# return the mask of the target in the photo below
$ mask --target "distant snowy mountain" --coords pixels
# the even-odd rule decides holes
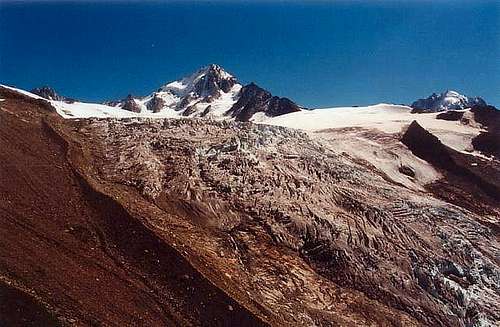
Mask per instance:
[[[449,110],[460,110],[470,108],[476,105],[481,105],[483,106],[487,104],[482,98],[478,97],[468,97],[459,93],[455,91],[449,90],[438,95],[439,94],[434,93],[429,97],[424,99],[420,99],[412,103],[411,106],[414,110],[414,112],[437,112]]]
[[[289,99],[276,97],[253,83],[243,87],[235,77],[216,64],[212,64],[201,69],[189,76],[162,86],[155,92],[145,97],[134,97],[130,95],[124,100],[105,103],[108,105],[137,113],[163,113],[169,116],[224,118],[234,118],[238,120],[249,120],[254,113],[261,112],[270,117],[301,110],[298,106]]]

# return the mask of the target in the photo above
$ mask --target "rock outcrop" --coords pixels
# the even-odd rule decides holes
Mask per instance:
[[[219,66],[215,64],[212,64],[207,67],[201,71],[200,77],[193,81],[192,90],[196,96],[203,98],[210,97],[214,98],[219,96],[221,91],[227,93],[232,89],[232,87],[238,83],[237,79],[226,72]]]
[[[439,119],[451,121],[459,121],[463,118],[464,114],[464,112],[462,111],[451,110],[443,112],[442,112],[437,115],[435,119]]]
[[[128,95],[126,99],[123,102],[121,106],[122,109],[129,111],[138,113],[141,112],[141,108],[140,106],[133,97],[132,95]]]
[[[155,92],[151,100],[147,102],[147,109],[153,112],[153,113],[157,113],[161,111],[165,107],[166,103],[164,99],[156,93]]]
[[[500,200],[500,164],[496,161],[490,161],[464,154],[448,147],[441,143],[437,137],[422,127],[415,120],[408,128],[402,137],[401,141],[418,157],[430,163],[441,170],[446,175],[446,180],[430,186],[435,191],[437,191],[439,196],[457,205],[483,213],[486,212],[492,212],[487,208]],[[436,185],[441,185],[441,188],[435,188]]]
[[[239,121],[248,121],[255,113],[262,112],[268,116],[272,117],[294,112],[300,111],[300,107],[287,98],[281,98],[273,95],[269,92],[261,88],[254,83],[250,83],[242,88],[240,92],[238,101],[225,113]]]
[[[487,155],[493,156],[500,160],[500,110],[499,110],[493,106],[488,106],[476,105],[471,108],[471,111],[474,115],[474,119],[485,127],[486,131],[482,132],[472,140],[472,144],[475,149]]]

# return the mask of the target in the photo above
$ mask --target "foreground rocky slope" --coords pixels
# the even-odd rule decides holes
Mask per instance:
[[[336,129],[306,133],[282,127],[231,122],[184,119],[147,119],[143,118],[62,120],[43,101],[29,99],[2,89],[1,114],[10,128],[0,130],[7,150],[1,158],[10,170],[3,175],[2,193],[17,195],[1,204],[9,223],[2,231],[10,242],[3,247],[2,276],[37,302],[51,318],[66,322],[73,318],[80,324],[126,325],[131,320],[136,325],[178,324],[183,325],[278,325],[329,326],[389,325],[468,326],[496,325],[500,320],[498,213],[496,202],[477,199],[484,210],[468,207],[435,194],[422,175],[430,169],[422,159],[410,161],[411,152],[400,143],[398,135],[363,129]],[[352,152],[339,151],[345,143],[346,132],[386,146],[377,148],[412,163],[399,177],[383,162],[386,158],[378,155],[372,163]],[[446,175],[445,167],[437,167],[436,179],[453,187],[455,182]],[[21,250],[27,247],[37,249],[41,236],[32,237],[33,231],[42,231],[44,247],[41,253]],[[27,182],[39,174],[41,169],[48,174],[36,184]],[[479,158],[474,161],[479,170],[492,162]],[[22,162],[32,162],[43,168],[23,167]],[[35,261],[35,269],[26,268],[22,262]],[[27,236],[10,236],[15,227]],[[118,292],[120,301],[115,304],[109,297]],[[26,144],[20,134],[34,135]],[[94,294],[106,299],[96,305]],[[414,127],[405,136],[412,141]],[[464,195],[476,192],[463,187]],[[8,253],[22,253],[22,260]]]

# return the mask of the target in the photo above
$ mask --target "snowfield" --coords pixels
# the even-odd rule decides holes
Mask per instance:
[[[275,117],[267,117],[259,113],[254,116],[252,122],[261,123],[311,131],[318,131],[330,129],[337,129],[351,127],[357,127],[365,129],[376,130],[386,133],[399,133],[414,120],[438,137],[443,143],[459,151],[472,152],[471,140],[481,132],[482,128],[472,125],[465,125],[457,121],[448,121],[435,118],[440,113],[429,113],[411,114],[411,107],[389,104],[378,104],[373,106],[361,107],[346,107],[306,110]]]
[[[157,113],[153,113],[145,109],[139,113],[128,111],[115,106],[111,106],[102,104],[78,102],[68,103],[69,102],[48,100],[37,95],[24,90],[0,84],[1,86],[11,90],[36,99],[41,99],[50,102],[52,106],[56,109],[57,113],[63,117],[68,119],[91,118],[123,118],[138,117],[161,118],[177,118],[181,117],[179,112],[172,110],[167,110]],[[138,103],[142,106],[144,104]]]
[[[436,119],[436,116],[440,113],[433,113],[411,114],[412,108],[406,106],[387,104],[378,104],[376,105],[361,107],[343,107],[308,110],[270,118],[262,115],[254,116],[252,120],[256,123],[263,123],[280,126],[313,131],[334,128],[357,127],[372,129],[377,129],[383,132],[390,133],[397,133],[401,131],[402,127],[409,124],[415,119],[423,127],[438,131],[441,130],[453,131],[458,133],[471,134],[477,135],[480,129],[476,127],[467,126],[455,121],[448,121]]]
[[[60,101],[49,101],[55,109],[56,108],[58,114],[65,118],[89,118],[93,117],[98,118],[119,117],[120,118],[133,117],[138,115],[132,112],[109,106],[106,105],[76,102],[72,103],[67,103]]]
[[[412,107],[390,104],[378,104],[373,106],[361,107],[346,107],[308,110],[275,117],[266,117],[258,112],[253,118],[254,122],[305,130],[314,138],[328,142],[330,148],[339,153],[347,153],[351,156],[364,160],[372,164],[394,181],[412,189],[423,190],[425,185],[442,177],[440,173],[431,165],[412,154],[399,140],[398,133],[402,133],[409,124],[414,120],[437,137],[444,144],[461,152],[488,159],[477,151],[473,151],[472,140],[482,131],[481,127],[473,124],[465,125],[458,121],[448,121],[435,118],[440,113],[427,113],[411,114]],[[411,179],[399,172],[402,165],[411,167],[415,172],[415,177]],[[465,116],[471,113],[466,110]]]

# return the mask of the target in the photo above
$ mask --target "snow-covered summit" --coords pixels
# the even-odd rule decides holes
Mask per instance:
[[[219,91],[229,92],[234,85],[238,83],[237,79],[218,65],[214,64],[201,68],[201,69],[189,76],[176,81],[171,82],[161,87],[157,92],[170,92],[180,97],[183,97],[190,94],[202,97],[213,96],[211,97],[217,96]]]
[[[108,104],[116,107],[140,113],[158,113],[168,111],[173,111],[168,114],[193,117],[203,117],[207,116],[220,117],[237,102],[237,96],[242,86],[235,77],[216,64],[212,64],[198,70],[189,76],[166,84],[162,86],[155,92],[145,97],[134,97],[130,96],[123,100],[109,103]]]
[[[301,110],[298,106],[289,99],[275,96],[253,83],[242,86],[234,76],[226,71],[219,65],[211,64],[184,78],[163,85],[155,92],[145,97],[139,98],[130,96],[120,101],[107,103],[108,105],[140,114],[158,114],[162,116],[205,117],[215,119],[224,119],[249,120],[253,114],[259,112],[268,117],[272,117]]]
[[[475,105],[486,105],[486,102],[482,98],[478,97],[468,97],[457,92],[452,90],[448,90],[439,94],[434,93],[430,96],[424,99],[420,99],[412,103],[411,106],[415,111],[420,112],[436,112],[450,110],[460,110],[470,108]]]

